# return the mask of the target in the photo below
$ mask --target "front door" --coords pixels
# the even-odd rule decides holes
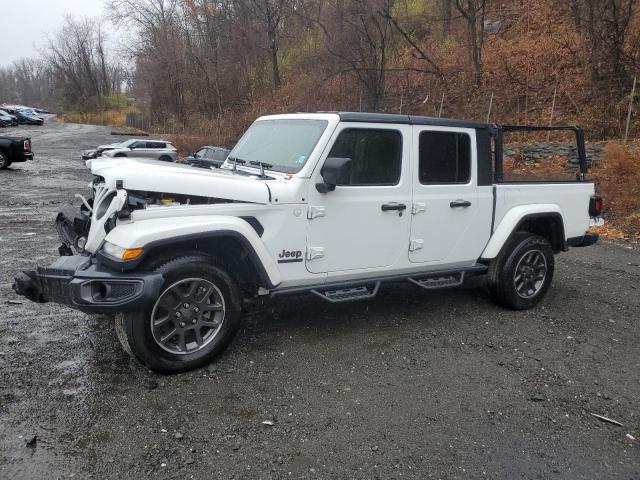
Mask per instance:
[[[413,126],[413,151],[417,153],[413,178],[413,200],[409,252],[410,262],[450,265],[469,264],[478,258],[489,239],[492,213],[492,195],[491,186],[477,187],[477,160],[476,137],[474,129],[420,126]]]
[[[409,169],[411,133],[411,127],[407,125],[384,125],[379,128],[353,123],[339,126],[332,137],[331,146],[321,159],[311,178],[309,195],[308,230],[306,264],[309,271],[313,273],[348,271],[387,267],[406,261],[411,201],[411,181]],[[320,171],[325,159],[330,157],[351,158],[351,180],[346,184],[336,186],[336,190],[320,194],[314,186],[321,181]]]

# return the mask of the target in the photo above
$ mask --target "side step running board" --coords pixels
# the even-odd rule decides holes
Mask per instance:
[[[333,290],[327,290],[321,291],[316,289],[312,289],[311,292],[320,297],[332,303],[336,303],[373,298],[377,295],[381,283],[379,281],[373,284],[365,285]]]
[[[448,287],[458,286],[462,284],[464,279],[464,272],[455,272],[457,273],[443,274],[424,277],[417,279],[410,277],[407,279],[411,282],[421,287],[429,290]]]

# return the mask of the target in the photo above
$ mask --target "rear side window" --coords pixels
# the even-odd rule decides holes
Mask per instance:
[[[470,179],[471,166],[470,138],[467,134],[456,132],[422,131],[419,137],[419,180],[421,184],[459,184],[468,183]]]
[[[166,146],[166,144],[161,142],[146,142],[146,148],[156,149],[165,148]]]
[[[395,130],[369,129],[345,129],[339,135],[330,152],[329,157],[351,158],[351,181],[348,185],[358,186],[377,185],[397,185],[400,179],[402,158],[402,138],[401,133]]]

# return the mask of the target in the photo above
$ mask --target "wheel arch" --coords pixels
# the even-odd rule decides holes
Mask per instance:
[[[547,239],[551,245],[555,254],[567,250],[567,245],[562,212],[557,204],[551,205],[536,205],[531,208],[522,206],[513,208],[505,215],[492,236],[480,258],[485,261],[489,261],[497,257],[503,249],[510,241],[516,233],[527,232],[539,235]]]
[[[227,270],[239,284],[272,289],[281,282],[280,273],[264,244],[256,231],[246,220],[238,217],[216,216],[212,217],[186,217],[182,219],[152,219],[118,225],[108,234],[105,240],[125,248],[144,248],[144,254],[134,261],[117,261],[97,251],[98,258],[109,268],[123,270],[133,270],[145,265],[152,258],[164,258],[190,252],[207,255]]]
[[[262,262],[258,254],[249,240],[237,231],[229,230],[190,234],[153,242],[145,246],[145,252],[143,261],[152,257],[160,257],[165,258],[178,255],[182,255],[186,252],[204,255],[211,258],[214,263],[223,268],[244,290],[256,290],[260,287],[271,289],[275,287],[272,279]]]

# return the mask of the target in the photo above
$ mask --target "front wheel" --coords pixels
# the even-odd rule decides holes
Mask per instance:
[[[160,373],[179,373],[199,368],[209,363],[226,348],[238,328],[241,315],[241,295],[238,286],[225,271],[212,264],[209,258],[201,256],[191,256],[174,259],[157,268],[165,280],[159,296],[151,307],[143,311],[118,314],[115,320],[116,333],[125,350],[153,370]]]
[[[0,170],[8,168],[11,164],[12,163],[8,158],[8,157],[4,152],[0,151]]]
[[[529,309],[539,303],[546,293],[552,281],[554,270],[554,257],[552,248],[547,239],[542,236],[525,232],[521,232],[515,235],[491,264],[488,273],[488,285],[494,299],[503,306],[517,310]]]

